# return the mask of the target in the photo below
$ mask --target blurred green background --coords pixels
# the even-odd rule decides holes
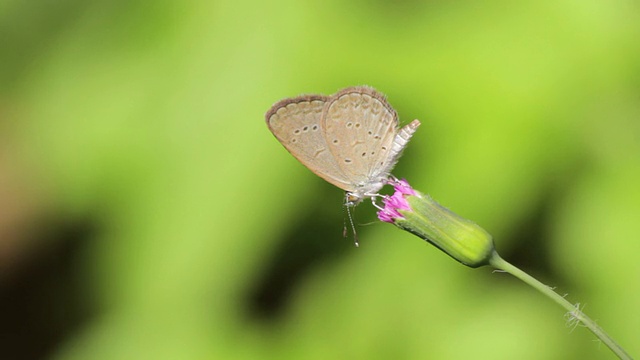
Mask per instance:
[[[423,122],[394,172],[457,213],[475,221],[493,234],[501,256],[553,286],[595,319],[632,355],[640,356],[640,261],[640,5],[633,1],[432,1],[402,0],[301,2],[297,1],[4,1],[0,10],[0,359],[610,359],[614,356],[585,329],[568,326],[562,309],[508,275],[464,267],[418,238],[376,220],[368,201],[356,209],[361,248],[343,237],[342,192],[309,172],[284,150],[264,125],[264,113],[279,99],[305,93],[331,93],[347,86],[368,84],[385,93],[405,124],[416,117]]]

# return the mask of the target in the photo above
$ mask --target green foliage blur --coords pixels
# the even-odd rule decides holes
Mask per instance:
[[[415,118],[423,122],[393,173],[457,213],[480,224],[494,236],[499,254],[576,302],[631,354],[640,357],[640,261],[640,5],[631,1],[420,1],[416,0],[298,1],[4,1],[0,6],[0,292],[2,327],[0,359],[610,359],[614,356],[585,329],[570,327],[561,308],[506,274],[466,268],[416,237],[376,220],[368,201],[356,209],[360,247],[355,249],[352,237],[343,238],[343,193],[312,174],[285,151],[264,125],[264,114],[277,100],[305,93],[331,93],[348,86],[367,84],[386,94],[404,124]]]

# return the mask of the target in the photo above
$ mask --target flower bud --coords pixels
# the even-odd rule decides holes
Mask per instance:
[[[416,191],[404,180],[396,180],[390,183],[395,187],[395,194],[384,199],[384,208],[377,213],[380,220],[391,223],[426,240],[440,249],[459,262],[470,267],[479,267],[487,264],[495,252],[492,236],[476,224],[457,215],[439,204],[429,196]]]

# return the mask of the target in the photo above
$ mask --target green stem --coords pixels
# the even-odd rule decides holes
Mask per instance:
[[[536,289],[566,309],[569,313],[571,317],[581,322],[614,352],[620,359],[627,360],[632,360],[631,356],[627,354],[623,348],[619,345],[599,326],[596,323],[580,310],[578,306],[572,304],[563,297],[556,293],[550,288],[534,278],[501,258],[495,251],[489,260],[489,264],[498,269],[509,273]]]

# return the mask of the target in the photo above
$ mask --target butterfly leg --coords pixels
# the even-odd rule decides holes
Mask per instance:
[[[394,175],[390,174],[389,175],[385,183],[385,185],[392,185],[392,186],[398,183],[400,181]]]
[[[382,207],[376,203],[376,201],[378,197],[383,198],[383,199],[387,197],[387,195],[375,194],[366,194],[366,196],[369,196],[374,207],[375,207],[379,210],[383,210],[383,207]]]

